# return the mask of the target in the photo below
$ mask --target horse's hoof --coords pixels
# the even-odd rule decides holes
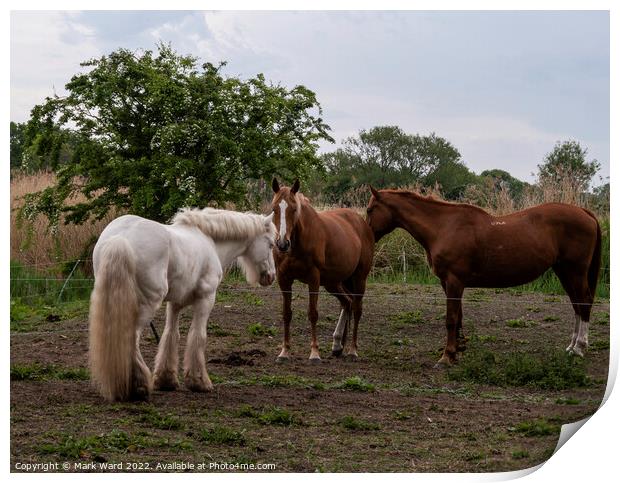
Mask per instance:
[[[160,380],[162,381],[155,380],[154,385],[154,390],[161,391],[175,391],[179,389],[179,385],[178,381],[164,380]]]
[[[584,350],[577,346],[574,346],[569,352],[569,354],[578,356],[583,358],[584,356]]]
[[[332,349],[332,356],[336,357],[340,357],[343,353],[343,348],[339,348],[341,349]]]
[[[446,369],[450,367],[455,361],[454,361],[449,358],[445,356],[444,356],[435,364],[434,368],[437,369]]]
[[[154,389],[160,391],[174,391],[179,389],[179,383],[177,377],[171,373],[159,376],[157,374],[154,378]]]
[[[278,356],[276,359],[276,363],[283,364],[281,363],[286,363],[290,361],[290,356]]]
[[[139,386],[141,387],[134,387],[130,395],[129,399],[132,401],[148,401],[150,397],[150,392],[148,387],[144,386]]]
[[[185,378],[185,384],[186,388],[193,392],[208,392],[213,390],[213,385],[209,378],[205,380],[191,377],[193,378]]]
[[[309,363],[314,364],[312,365],[320,364],[322,361],[320,357],[317,357],[313,358],[309,358]]]
[[[348,353],[347,355],[346,353],[345,359],[350,362],[359,360],[358,359],[358,357],[357,353]]]

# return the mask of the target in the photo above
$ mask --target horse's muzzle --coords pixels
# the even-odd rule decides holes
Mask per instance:
[[[286,240],[278,240],[277,245],[278,249],[282,252],[286,252],[290,249],[291,243],[290,245],[290,240],[284,239]]]
[[[269,286],[274,282],[275,278],[275,274],[269,273],[270,272],[265,272],[260,275],[260,277],[259,282],[261,286]]]

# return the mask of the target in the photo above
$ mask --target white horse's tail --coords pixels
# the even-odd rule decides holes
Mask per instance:
[[[92,381],[107,400],[111,401],[128,399],[132,389],[132,372],[136,349],[136,328],[138,312],[138,299],[136,283],[136,259],[134,251],[126,239],[116,236],[109,239],[101,249],[99,266],[95,275],[95,283],[90,302],[89,327],[89,361]]]

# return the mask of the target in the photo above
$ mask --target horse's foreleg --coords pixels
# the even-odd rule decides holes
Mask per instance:
[[[461,299],[464,288],[462,284],[455,280],[447,280],[445,284],[445,289],[447,302],[446,323],[447,337],[444,352],[437,365],[442,366],[450,365],[456,361],[458,323],[459,317],[462,312],[462,303]]]
[[[179,333],[178,318],[181,307],[171,302],[167,302],[167,310],[166,323],[158,349],[157,355],[155,360],[154,381],[154,386],[156,390],[174,390],[178,389],[178,359]]]
[[[309,358],[310,362],[321,362],[318,344],[316,326],[318,319],[318,312],[317,307],[318,299],[318,295],[320,287],[319,281],[320,279],[318,275],[312,279],[308,285],[309,289],[309,296],[308,317],[311,329],[311,350]]]
[[[292,282],[284,281],[280,281],[279,285],[282,293],[283,309],[283,342],[281,351],[277,359],[279,361],[283,361],[290,358],[290,325],[292,317],[291,301],[292,299]]]
[[[215,302],[215,289],[204,297],[195,302],[193,306],[194,311],[193,318],[187,338],[187,342],[184,359],[184,378],[185,386],[192,391],[201,392],[211,390],[213,386],[206,369],[205,355],[207,332],[207,322]]]

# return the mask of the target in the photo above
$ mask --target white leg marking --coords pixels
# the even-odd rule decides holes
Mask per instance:
[[[579,315],[575,313],[575,322],[574,329],[570,345],[566,348],[566,351],[571,352],[573,351],[578,335],[580,327],[581,319]]]
[[[350,320],[350,312],[346,311],[342,308],[333,336],[333,340],[332,351],[341,351],[343,348],[342,339],[347,322]]]
[[[581,321],[581,322],[577,339],[573,348],[574,353],[578,355],[583,357],[585,350],[588,346],[588,333],[589,323],[585,321]]]
[[[286,225],[286,210],[288,206],[287,202],[283,200],[279,203],[280,213],[280,228],[279,235],[281,240],[284,240],[286,233],[287,226]]]

